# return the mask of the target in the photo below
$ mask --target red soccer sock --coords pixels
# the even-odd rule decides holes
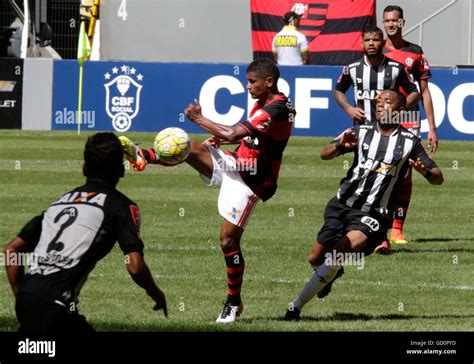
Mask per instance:
[[[228,291],[227,302],[234,306],[237,306],[241,304],[241,300],[240,295],[245,265],[244,259],[240,249],[232,252],[224,254],[225,259],[227,268],[227,277]]]
[[[412,192],[412,183],[407,184],[402,184],[398,191],[396,203],[395,216],[392,228],[395,229],[403,230],[403,226],[406,218],[411,198]]]

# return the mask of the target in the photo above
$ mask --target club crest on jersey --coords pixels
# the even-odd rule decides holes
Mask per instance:
[[[410,67],[412,66],[414,61],[411,57],[407,57],[405,61],[406,65]]]
[[[123,65],[119,68],[115,66],[111,69],[112,74],[108,72],[104,74],[105,80],[109,80],[114,77],[110,82],[104,84],[106,92],[106,112],[112,120],[112,125],[115,130],[119,132],[124,132],[130,129],[133,118],[138,115],[140,103],[140,93],[143,86],[136,81],[142,81],[144,76],[133,67]]]
[[[403,155],[403,151],[400,146],[396,148],[395,148],[393,152],[393,156],[394,160],[398,160],[402,159]]]

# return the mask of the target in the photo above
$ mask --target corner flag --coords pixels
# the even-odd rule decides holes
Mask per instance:
[[[78,101],[78,110],[77,117],[78,131],[78,135],[80,135],[80,131],[82,115],[82,102],[83,80],[83,64],[86,59],[88,59],[91,53],[91,47],[90,43],[89,38],[85,29],[85,24],[83,20],[81,23],[79,37],[77,52],[77,57],[79,64],[79,78]]]
[[[85,23],[83,20],[81,23],[79,37],[77,52],[77,58],[80,65],[82,66],[83,62],[90,56],[91,52],[91,46],[89,38],[85,29]]]

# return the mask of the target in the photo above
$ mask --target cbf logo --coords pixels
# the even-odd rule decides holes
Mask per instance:
[[[140,97],[140,93],[143,86],[136,81],[143,81],[143,75],[139,73],[137,75],[137,70],[123,64],[120,68],[114,67],[111,74],[108,72],[104,74],[105,80],[109,80],[113,77],[112,81],[104,84],[106,91],[106,112],[112,119],[112,124],[114,129],[119,132],[124,132],[130,129],[133,118],[139,113]]]

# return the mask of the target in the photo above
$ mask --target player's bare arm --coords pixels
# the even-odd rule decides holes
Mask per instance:
[[[303,60],[303,64],[306,65],[310,64],[310,55],[309,50],[306,50],[301,52]]]
[[[420,95],[416,90],[415,92],[411,92],[406,98],[406,108],[409,109],[417,105],[419,100],[420,100]]]
[[[223,140],[215,136],[211,136],[211,137],[205,140],[202,144],[209,146],[211,146],[215,148],[219,148],[221,145],[225,145],[238,144],[242,141],[240,140],[233,142]]]
[[[25,275],[24,272],[24,266],[19,264],[13,264],[11,263],[20,261],[16,259],[6,259],[5,267],[8,280],[12,289],[14,296],[16,297],[19,291]],[[26,244],[24,240],[17,236],[11,240],[9,244],[4,247],[3,252],[7,257],[12,257],[16,254],[26,251]]]
[[[427,179],[430,184],[436,185],[440,185],[443,183],[444,179],[441,169],[437,167],[433,168],[430,170],[426,168],[424,164],[420,158],[418,158],[415,160],[409,159],[409,162],[412,167],[423,176]]]
[[[428,81],[425,79],[420,80],[421,99],[423,106],[427,119],[429,127],[428,138],[428,142],[432,153],[436,153],[438,146],[439,141],[437,134],[437,130],[434,117],[434,112],[431,94],[428,85]]]
[[[345,93],[335,89],[333,92],[333,96],[337,104],[348,114],[350,118],[359,123],[365,122],[364,121],[366,117],[363,109],[352,106],[349,102]]]
[[[348,149],[354,149],[357,145],[357,137],[353,131],[349,129],[342,134],[336,141],[337,142],[332,142],[325,146],[321,152],[321,158],[324,160],[328,160],[332,159],[336,157],[340,154],[341,148]]]
[[[146,291],[146,292],[155,302],[154,310],[163,309],[164,314],[167,318],[167,308],[165,294],[158,287],[155,282],[147,265],[144,260],[142,254],[138,252],[132,252],[128,254],[128,260],[127,269],[134,282]]]
[[[238,124],[234,126],[228,126],[217,124],[206,118],[202,114],[201,107],[198,101],[196,99],[194,103],[190,103],[184,112],[186,116],[190,120],[203,129],[222,140],[230,142],[236,142],[241,140],[245,136],[249,135],[249,132],[244,128]]]

